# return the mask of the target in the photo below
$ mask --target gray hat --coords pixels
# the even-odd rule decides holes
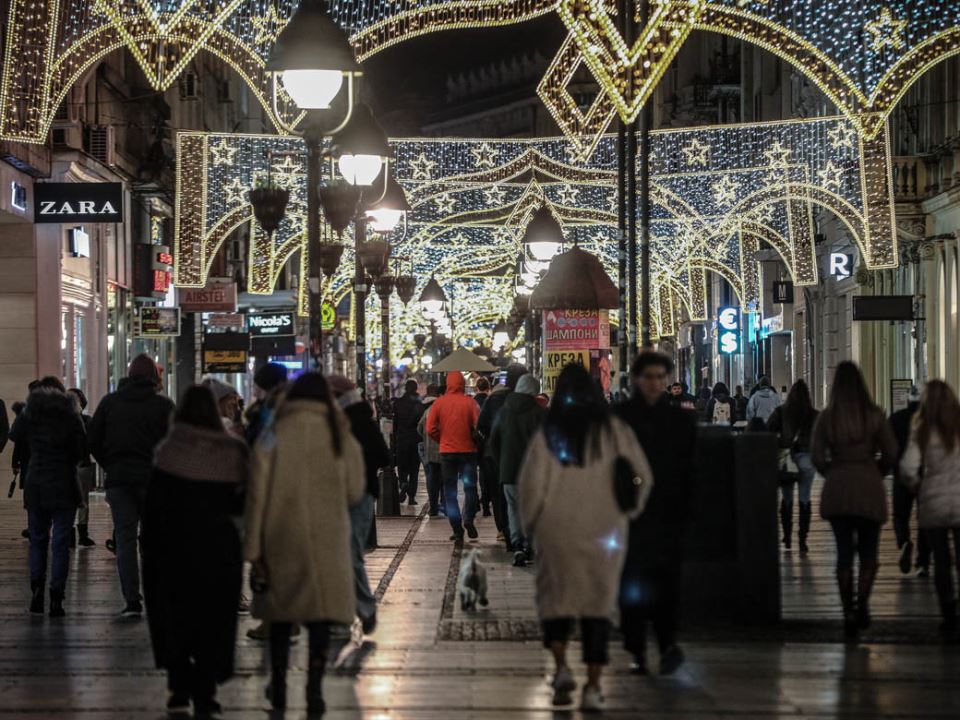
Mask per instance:
[[[538,378],[534,375],[529,373],[522,376],[518,381],[516,387],[515,392],[533,396],[539,394],[540,390],[540,384]]]
[[[213,394],[216,401],[219,402],[224,398],[233,395],[239,395],[235,388],[224,382],[212,377],[207,377],[202,380],[201,385],[208,388]]]

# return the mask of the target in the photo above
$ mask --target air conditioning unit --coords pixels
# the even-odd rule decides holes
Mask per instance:
[[[115,165],[115,128],[112,126],[96,125],[87,126],[87,152],[97,160],[107,165]]]
[[[198,75],[193,71],[188,71],[182,75],[180,82],[180,98],[184,100],[194,100],[199,97],[200,89],[200,81]]]

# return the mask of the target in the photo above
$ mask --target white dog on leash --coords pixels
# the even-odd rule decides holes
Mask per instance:
[[[487,569],[479,562],[479,552],[475,549],[470,551],[461,564],[458,579],[458,588],[462,611],[475,611],[478,604],[483,607],[488,606],[487,589]]]

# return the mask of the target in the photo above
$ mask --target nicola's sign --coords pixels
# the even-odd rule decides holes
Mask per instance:
[[[58,223],[91,222],[118,223],[123,221],[123,188],[121,183],[37,183],[34,187],[34,217],[36,223]]]

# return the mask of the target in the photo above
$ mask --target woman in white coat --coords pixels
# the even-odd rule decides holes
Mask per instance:
[[[309,659],[307,693],[308,713],[316,717],[325,711],[321,688],[331,624],[351,624],[355,614],[354,584],[348,508],[361,500],[366,486],[361,449],[352,436],[348,422],[336,406],[324,376],[311,371],[297,379],[278,408],[272,431],[265,431],[255,449],[246,513],[245,559],[252,564],[251,582],[254,592],[252,615],[270,624],[271,682],[266,691],[274,710],[286,706],[286,682],[291,624],[302,623],[309,629]]]
[[[576,685],[566,659],[566,648],[575,620],[580,622],[584,661],[588,667],[588,680],[583,689],[581,710],[602,711],[604,702],[600,686],[601,670],[608,661],[609,622],[617,601],[619,584],[626,552],[629,519],[642,512],[654,480],[645,456],[630,428],[611,414],[598,385],[581,365],[571,364],[562,370],[545,424],[532,439],[517,481],[524,534],[533,538],[538,553],[536,591],[538,611],[543,628],[544,644],[556,659],[553,705],[568,705]],[[638,488],[626,511],[622,510],[615,491],[615,475],[619,460],[627,460]]]
[[[954,595],[953,569],[955,561],[960,561],[960,557],[951,559],[951,543],[960,554],[960,403],[949,385],[939,380],[933,380],[926,385],[920,406],[913,419],[910,442],[901,462],[901,480],[918,494],[918,519],[921,532],[925,533],[933,553],[935,566],[935,583],[943,617],[941,631],[946,639],[955,639],[957,627],[956,602]]]

